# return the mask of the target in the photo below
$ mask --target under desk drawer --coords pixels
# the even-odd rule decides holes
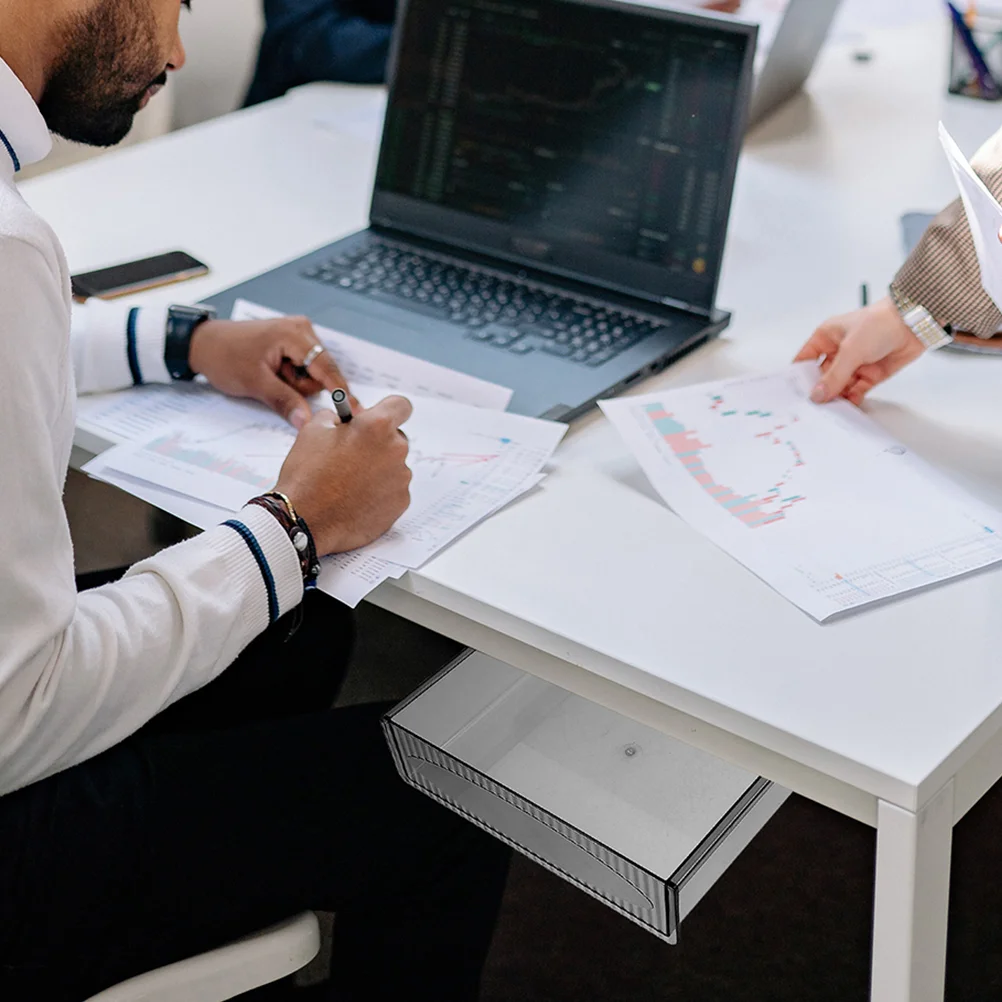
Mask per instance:
[[[467,651],[386,716],[384,726],[398,769],[406,781],[673,944],[679,923],[755,836],[788,796],[788,790],[474,650]]]

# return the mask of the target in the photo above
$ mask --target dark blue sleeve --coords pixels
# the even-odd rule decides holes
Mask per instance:
[[[282,95],[293,87],[316,81],[338,81],[354,83],[378,83],[384,80],[392,27],[392,8],[384,3],[372,6],[371,16],[362,4],[350,4],[345,0],[264,0],[266,27],[262,39],[254,76],[245,101],[247,106]]]

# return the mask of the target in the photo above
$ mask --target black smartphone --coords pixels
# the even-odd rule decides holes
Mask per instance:
[[[167,284],[205,275],[209,270],[205,264],[184,251],[174,251],[147,258],[125,263],[98,270],[71,276],[72,293],[77,299],[96,298],[109,299],[128,294],[133,294]]]

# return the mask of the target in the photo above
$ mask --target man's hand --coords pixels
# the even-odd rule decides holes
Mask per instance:
[[[320,411],[303,427],[282,468],[276,489],[286,494],[312,531],[319,556],[348,551],[370,543],[386,532],[408,507],[411,472],[405,463],[409,443],[399,428],[409,417],[412,409],[408,400],[394,395],[355,416],[349,424],[338,424],[332,412]]]
[[[304,317],[284,317],[268,320],[237,322],[222,320],[206,321],[197,327],[192,338],[188,363],[196,373],[204,375],[214,387],[231,396],[252,398],[263,402],[300,429],[310,420],[311,410],[305,398],[323,389],[347,388],[347,384],[330,353],[325,351],[314,357],[305,376],[296,369],[319,341],[309,320]]]
[[[823,358],[822,366],[823,376],[812,393],[812,399],[817,403],[827,402],[841,395],[859,406],[867,392],[921,355],[924,349],[920,341],[904,322],[891,299],[887,297],[867,307],[830,319],[817,329],[796,357],[797,362]]]

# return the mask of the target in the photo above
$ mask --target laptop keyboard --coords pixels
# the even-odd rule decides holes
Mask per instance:
[[[592,367],[598,367],[671,323],[599,305],[594,302],[550,291],[506,277],[390,243],[376,242],[350,253],[335,256],[302,272],[305,277],[465,327],[469,338],[514,354],[527,354],[536,350]]]

